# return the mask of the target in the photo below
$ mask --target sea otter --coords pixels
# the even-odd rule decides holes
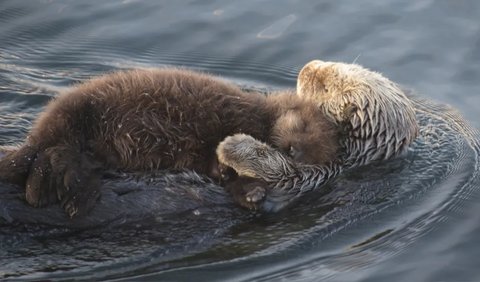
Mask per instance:
[[[333,122],[340,131],[341,157],[326,165],[309,165],[295,162],[274,148],[248,135],[237,135],[226,138],[217,148],[218,160],[224,165],[231,167],[240,175],[264,181],[266,185],[251,187],[247,201],[252,205],[267,210],[278,210],[308,191],[320,186],[346,168],[354,167],[392,158],[403,153],[418,135],[419,128],[416,119],[413,104],[397,85],[382,75],[364,68],[360,65],[314,60],[305,65],[300,72],[297,81],[297,95],[317,106],[324,113],[326,118]],[[266,191],[262,188],[271,187]]]
[[[412,102],[397,85],[379,73],[367,69],[359,65],[334,62],[327,62],[315,60],[306,64],[299,73],[297,84],[297,95],[317,104],[329,119],[339,126],[348,137],[342,140],[342,150],[345,156],[345,165],[352,166],[358,166],[370,163],[374,161],[390,159],[404,152],[417,136],[419,129]]]
[[[163,169],[189,169],[217,177],[216,147],[225,137],[240,133],[247,134],[291,155],[293,160],[308,164],[323,164],[336,158],[339,145],[338,131],[333,123],[325,118],[323,112],[314,104],[288,91],[265,96],[259,93],[245,93],[237,87],[209,75],[191,71],[174,69],[139,69],[112,73],[81,83],[51,101],[36,121],[25,142],[19,149],[8,154],[0,162],[0,178],[24,186],[26,190],[26,201],[37,208],[59,200],[69,216],[85,214],[94,204],[98,196],[100,174],[107,169],[117,169],[125,171],[149,171]],[[257,179],[240,178],[231,187],[238,187],[238,183],[263,184]]]

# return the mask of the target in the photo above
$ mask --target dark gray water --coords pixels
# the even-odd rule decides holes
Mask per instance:
[[[35,1],[1,0],[0,5],[0,145],[11,144],[22,140],[34,119],[48,100],[68,85],[106,71],[137,66],[183,66],[221,75],[246,87],[271,89],[295,86],[297,71],[310,59],[356,62],[382,73],[427,99],[450,104],[467,119],[467,123],[450,109],[422,98],[414,98],[421,127],[421,135],[407,155],[394,161],[349,172],[287,212],[259,217],[235,208],[219,194],[221,205],[191,208],[172,215],[161,209],[136,213],[139,218],[119,217],[104,225],[86,230],[13,223],[4,217],[0,224],[0,277],[23,280],[53,278],[149,280],[225,280],[368,281],[480,281],[480,213],[479,136],[468,124],[479,127],[480,33],[480,2],[474,0],[464,1],[232,1]],[[8,207],[2,205],[3,215],[8,214]]]

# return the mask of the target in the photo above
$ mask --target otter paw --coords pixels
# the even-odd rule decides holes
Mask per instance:
[[[220,184],[224,184],[230,182],[238,176],[235,171],[235,170],[230,167],[225,166],[227,165],[222,164],[218,164],[218,169],[220,173]]]
[[[59,145],[48,149],[37,154],[37,158],[33,162],[26,184],[26,199],[29,204],[35,207],[42,207],[60,201],[61,205],[70,217],[78,216],[88,213],[94,205],[99,196],[99,177],[95,171],[95,167],[88,157],[81,153],[66,145]]]
[[[242,134],[238,134],[225,138],[218,146],[216,151],[219,163],[225,165],[234,169],[239,176],[244,176],[264,180],[268,182],[274,182],[286,176],[288,177],[296,173],[296,166],[292,159],[284,155],[279,151],[264,143],[248,135]]]
[[[265,198],[266,192],[265,188],[261,186],[253,186],[255,187],[251,188],[253,190],[248,191],[245,196],[246,201],[252,203],[256,203],[261,201]]]
[[[226,184],[225,187],[232,195],[236,203],[237,203],[241,206],[250,210],[258,210],[261,206],[266,194],[266,183],[260,180],[251,178],[241,177],[237,179]]]
[[[61,202],[61,205],[70,217],[86,215],[91,210],[99,197],[100,177],[95,170],[96,166],[92,163],[86,155],[77,152],[69,148],[62,148],[62,150],[51,151],[51,158],[52,170],[56,180],[56,189],[58,198]]]
[[[262,158],[268,158],[268,155],[271,148],[267,145],[257,140],[251,136],[243,134],[235,134],[237,135],[230,136],[224,139],[218,146],[216,151],[218,159],[220,163],[232,168],[241,176],[253,177],[257,177],[258,165],[263,165],[264,159]]]
[[[263,143],[256,140],[251,136],[243,134],[238,134],[231,136],[229,136],[220,143],[217,148],[217,155],[219,163],[232,168],[241,176],[256,177],[255,169],[252,166],[252,162],[256,155],[259,147],[262,147]]]
[[[52,172],[50,163],[48,155],[43,152],[38,154],[32,165],[30,169],[30,173],[27,178],[26,185],[26,189],[25,193],[26,201],[31,205],[35,207],[43,207],[56,202],[57,200],[57,195],[54,184],[51,177]]]
[[[94,206],[99,197],[99,177],[90,173],[86,174],[76,168],[74,169],[70,169],[65,172],[63,180],[63,185],[58,186],[58,194],[60,195],[61,205],[70,217],[81,216],[87,214]]]

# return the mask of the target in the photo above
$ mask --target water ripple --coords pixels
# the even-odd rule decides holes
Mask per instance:
[[[250,218],[248,213],[232,212],[228,209],[209,209],[177,215],[147,217],[137,225],[78,231],[61,228],[2,224],[1,240],[2,276],[12,278],[75,277],[84,279],[134,277],[140,272],[156,278],[169,279],[199,275],[206,270],[237,269],[232,275],[239,280],[268,280],[288,277],[300,280],[307,278],[313,272],[325,278],[332,278],[364,268],[400,254],[435,228],[441,222],[449,221],[453,214],[462,213],[466,202],[478,195],[479,147],[479,135],[452,108],[414,97],[421,133],[411,150],[403,157],[393,161],[350,171],[285,213]],[[62,51],[53,63],[48,54],[38,55],[22,50],[0,52],[0,145],[20,142],[45,104],[67,86],[95,74],[115,69],[161,65],[187,66],[202,70],[214,70],[218,74],[224,74],[247,88],[264,89],[268,85],[294,84],[298,67],[271,65],[233,58],[216,58],[197,53],[166,53],[154,48],[127,61],[122,52],[110,53],[107,43],[77,42],[75,51]],[[84,59],[79,62],[75,52],[86,49]],[[18,61],[28,56],[28,65]],[[99,47],[94,51],[87,51],[93,46]]]

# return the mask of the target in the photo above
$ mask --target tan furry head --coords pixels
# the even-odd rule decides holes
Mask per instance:
[[[369,70],[358,65],[334,62],[325,62],[318,60],[314,60],[305,65],[299,74],[297,82],[297,94],[316,103],[331,120],[344,129],[346,136],[344,143],[346,165],[351,165],[355,166],[362,165],[378,160],[388,159],[400,154],[411,144],[418,134],[418,126],[415,116],[415,111],[410,101],[399,87],[394,83],[380,74]]]

